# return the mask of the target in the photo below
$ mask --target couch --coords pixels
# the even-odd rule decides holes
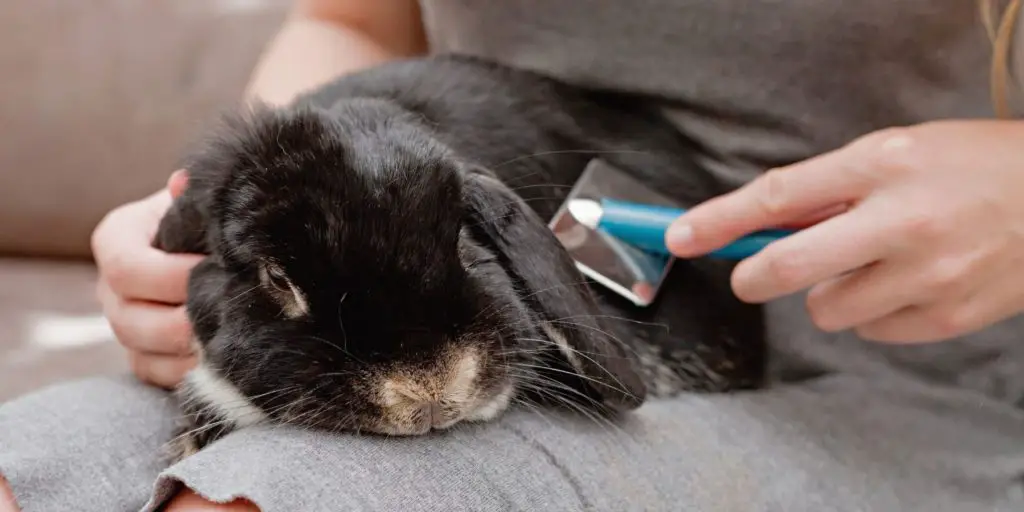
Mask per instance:
[[[120,204],[143,197],[164,184],[185,144],[203,123],[238,99],[258,56],[282,20],[291,0],[35,0],[0,2],[0,144],[0,401],[56,381],[127,370],[125,359],[94,296],[96,274],[89,248],[90,232],[106,212]]]

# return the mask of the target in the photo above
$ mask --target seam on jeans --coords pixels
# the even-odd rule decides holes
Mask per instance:
[[[584,510],[594,510],[593,506],[586,498],[580,483],[557,458],[550,450],[540,443],[524,434],[517,429],[507,425],[502,425],[502,427],[541,453],[551,465],[555,467],[567,482],[575,494],[578,501]]]

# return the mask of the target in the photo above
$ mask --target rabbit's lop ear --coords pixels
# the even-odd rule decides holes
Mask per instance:
[[[646,389],[634,365],[632,355],[621,341],[600,321],[602,312],[571,258],[545,223],[521,198],[485,169],[469,169],[464,175],[463,202],[467,212],[467,227],[476,241],[483,244],[495,253],[516,288],[519,298],[535,315],[541,335],[547,336],[559,349],[559,353],[578,375],[578,385],[586,386],[589,395],[611,408],[619,410],[639,407],[645,401]]]

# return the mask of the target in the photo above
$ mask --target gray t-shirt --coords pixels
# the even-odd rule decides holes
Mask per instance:
[[[704,166],[728,183],[738,185],[770,166],[796,161],[833,148],[876,129],[946,118],[993,117],[988,76],[993,51],[974,0],[939,1],[931,0],[640,0],[618,1],[574,0],[424,0],[420,3],[433,50],[477,55],[585,85],[646,94],[664,106],[681,130],[702,144]],[[907,370],[931,380],[974,388],[1004,400],[1024,403],[1024,316],[960,340],[915,347],[891,347],[865,342],[850,334],[829,335],[813,328],[799,295],[769,304],[768,319],[777,378],[794,378],[831,370],[873,373]],[[1024,68],[1024,29],[1017,31],[1016,69]]]
[[[788,0],[766,1],[678,0],[582,1],[518,0],[424,0],[422,4],[430,42],[436,50],[473,54],[589,86],[649,94],[663,102],[681,129],[706,147],[705,164],[736,185],[766,167],[799,160],[843,144],[860,135],[882,128],[944,118],[992,117],[988,74],[992,49],[975,0],[862,0],[852,1]]]

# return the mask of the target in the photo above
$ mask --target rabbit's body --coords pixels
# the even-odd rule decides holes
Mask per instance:
[[[203,360],[181,388],[193,433],[183,438],[186,454],[235,428],[266,420],[332,429],[414,434],[459,422],[492,419],[523,393],[615,409],[636,408],[649,393],[659,397],[685,391],[723,391],[756,386],[761,379],[764,353],[759,308],[739,302],[729,291],[728,265],[702,259],[675,265],[653,307],[640,309],[583,278],[546,226],[589,161],[597,157],[686,206],[725,192],[694,165],[692,146],[662,116],[630,98],[586,91],[465,57],[437,57],[390,64],[341,78],[281,110],[236,120],[190,163],[190,186],[162,222],[155,245],[169,251],[211,254],[192,274],[188,307]]]

